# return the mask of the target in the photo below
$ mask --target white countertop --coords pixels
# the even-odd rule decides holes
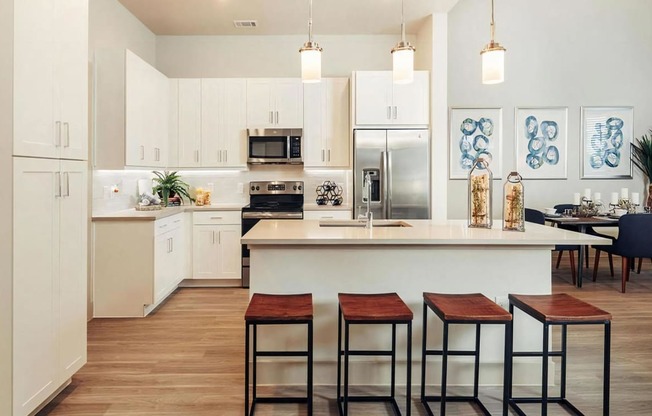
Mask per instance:
[[[350,211],[352,208],[352,206],[348,204],[336,205],[326,204],[328,205],[318,205],[314,203],[304,203],[303,207],[304,211],[335,211],[333,210],[342,211]]]
[[[243,204],[239,203],[237,204],[219,204],[203,206],[188,205],[184,205],[173,207],[162,208],[161,210],[149,211],[138,211],[134,208],[114,212],[98,214],[92,216],[92,221],[122,221],[126,220],[143,221],[152,221],[171,216],[179,213],[199,211],[238,211],[242,208]]]
[[[525,232],[502,231],[502,221],[496,221],[492,229],[476,228],[469,228],[465,220],[436,221],[432,220],[402,220],[413,227],[376,227],[369,229],[362,227],[319,227],[320,220],[263,220],[254,226],[241,240],[243,244],[254,245],[491,245],[495,246],[516,245],[546,245],[565,244],[569,245],[584,244],[594,244],[611,245],[611,240],[538,224],[527,223]]]

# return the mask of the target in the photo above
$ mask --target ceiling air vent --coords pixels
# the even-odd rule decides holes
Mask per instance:
[[[255,20],[234,20],[233,22],[235,27],[238,28],[253,28],[257,27],[257,21]]]

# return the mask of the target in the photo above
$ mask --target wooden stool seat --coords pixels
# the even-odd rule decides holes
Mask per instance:
[[[313,317],[312,294],[284,294],[280,295],[255,293],[252,297],[245,315],[245,320],[249,322],[256,321],[300,321],[311,320]]]
[[[611,314],[592,305],[562,292],[561,294],[541,295],[516,295],[510,294],[509,297],[511,303],[541,322],[553,323],[579,323],[611,321],[612,317]]]
[[[441,294],[424,292],[423,295],[425,303],[444,321],[467,322],[479,323],[480,322],[507,322],[511,321],[512,317],[510,313],[480,293],[470,294]]]
[[[363,321],[393,321],[397,323],[412,321],[413,317],[413,313],[396,293],[374,294],[353,294],[339,293],[338,298],[342,314],[345,320],[350,322]]]

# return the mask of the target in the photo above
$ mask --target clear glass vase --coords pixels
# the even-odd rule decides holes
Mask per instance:
[[[468,214],[468,226],[474,228],[492,228],[492,209],[493,177],[492,173],[488,166],[488,161],[481,157],[476,159],[469,173],[468,180]]]
[[[510,231],[525,231],[524,192],[524,188],[521,175],[516,172],[511,172],[508,176],[503,188],[503,230]]]

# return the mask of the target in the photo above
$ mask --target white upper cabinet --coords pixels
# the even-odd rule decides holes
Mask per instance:
[[[167,167],[169,158],[169,123],[170,83],[167,77],[129,50],[98,50],[95,55],[95,131],[94,166],[98,169],[121,169],[126,166],[143,167]]]
[[[247,79],[247,128],[301,128],[303,124],[303,84],[299,78],[279,78],[275,79]]]
[[[241,167],[246,165],[246,139],[247,83],[245,79],[201,79],[201,166],[208,167]]]
[[[35,1],[14,1],[14,155],[85,160],[88,156],[88,119],[87,115],[88,89],[88,0],[35,0]]]
[[[202,84],[200,79],[178,79],[178,167],[197,167],[201,166],[201,162],[200,158],[201,154],[202,136],[201,126],[202,122],[201,116]]]
[[[349,167],[350,154],[349,91],[349,78],[323,78],[320,83],[304,84],[304,167]]]
[[[425,71],[415,71],[413,83],[407,84],[393,84],[391,71],[359,71],[354,73],[355,81],[355,125],[362,126],[429,126],[429,73]]]

